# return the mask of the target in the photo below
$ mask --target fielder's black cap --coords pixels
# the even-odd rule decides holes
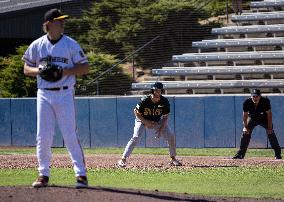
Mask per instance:
[[[63,15],[61,11],[60,10],[55,8],[56,9],[51,9],[46,12],[44,16],[44,22],[56,20],[65,19],[69,17],[68,15]]]
[[[156,82],[152,85],[151,89],[155,90],[156,89],[163,89],[163,84],[160,82]]]
[[[253,89],[251,93],[251,96],[260,96],[261,95],[261,91],[258,89]]]

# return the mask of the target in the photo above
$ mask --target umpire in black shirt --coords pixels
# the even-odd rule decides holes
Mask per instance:
[[[251,97],[245,100],[243,104],[243,123],[244,127],[243,130],[240,144],[240,148],[236,155],[232,159],[243,159],[247,150],[251,137],[252,132],[255,126],[259,125],[266,129],[266,132],[271,146],[275,152],[275,159],[282,159],[281,154],[281,149],[279,145],[278,141],[273,129],[272,119],[272,115],[270,101],[267,97],[262,97],[259,89],[254,89],[251,94]]]

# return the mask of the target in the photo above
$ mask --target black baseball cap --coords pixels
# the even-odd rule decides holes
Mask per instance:
[[[60,10],[55,8],[56,9],[51,9],[46,12],[44,16],[44,22],[56,20],[65,19],[69,17],[68,15],[63,15],[61,11]]]
[[[151,87],[151,89],[155,90],[156,89],[163,89],[163,84],[160,82],[155,82]]]
[[[253,89],[251,93],[251,96],[260,96],[261,95],[261,91],[258,89]]]

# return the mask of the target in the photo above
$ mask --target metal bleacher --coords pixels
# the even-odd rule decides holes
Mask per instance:
[[[163,81],[163,82],[165,89],[182,89],[180,88],[189,89],[197,89],[218,88],[222,89],[231,88],[245,88],[243,87],[259,88],[263,87],[268,88],[276,88],[280,86],[284,86],[284,80],[265,80],[261,79],[263,80],[232,80],[234,81],[228,80],[222,80],[216,81],[218,80],[200,81],[199,82],[193,81],[182,81],[184,82],[176,81]],[[153,81],[147,81],[149,82],[139,83],[135,83],[131,86],[137,90],[146,90],[150,89],[151,85],[152,85]]]
[[[197,90],[202,90],[198,92],[202,92],[202,94],[207,93],[219,93],[223,94],[227,89],[236,88],[266,88],[264,89],[270,88],[274,88],[272,89],[279,88],[279,85],[280,86],[284,87],[284,80],[276,80],[262,79],[260,80],[205,80],[207,81],[203,80],[197,82],[192,80],[193,81],[182,81],[184,82],[176,81],[163,81],[164,87],[166,89],[166,93],[169,93],[169,91],[173,90],[177,91],[181,89],[187,89],[186,93],[196,94]],[[134,83],[132,84],[132,88],[136,90],[149,90],[154,81],[145,81],[147,82],[139,83]],[[215,91],[209,91],[206,89],[210,89]],[[283,90],[280,92],[283,93]],[[217,90],[215,89],[219,89],[219,91]],[[230,92],[232,91],[227,91]]]
[[[250,2],[251,10],[243,13],[242,15],[231,15],[231,21],[236,24],[232,26],[217,28],[213,28],[211,32],[213,36],[217,36],[217,39],[205,40],[193,42],[192,47],[197,51],[172,56],[172,60],[173,66],[168,66],[152,70],[153,80],[132,84],[132,89],[139,92],[150,89],[151,84],[158,80],[164,83],[167,94],[183,94],[232,93],[243,93],[247,92],[252,88],[261,88],[264,93],[283,93],[284,89],[284,19],[284,11],[278,11],[284,7],[284,0],[264,0],[266,1]],[[279,10],[275,11],[276,7]]]
[[[173,55],[172,57],[172,61],[177,63],[196,62],[201,62],[218,61],[216,62],[223,61],[228,61],[249,60],[255,60],[276,59],[280,59],[282,63],[282,61],[284,57],[284,52],[282,51],[249,51],[247,52],[224,52],[196,53],[187,53],[180,55]]]
[[[233,15],[231,18],[232,21],[235,22],[252,22],[252,21],[256,23],[260,21],[264,21],[266,25],[267,24],[270,23],[276,20],[283,20],[284,18],[284,12],[282,11],[278,11],[280,12],[263,12],[251,13],[240,15]]]
[[[274,37],[278,34],[284,35],[284,24],[275,24],[271,25],[259,25],[239,26],[231,26],[219,28],[213,28],[211,32],[212,34],[217,35],[218,35],[219,38],[223,37],[225,35],[237,35],[244,34],[245,38],[247,38],[250,34],[254,34],[258,36],[263,33],[267,35],[268,34],[273,34]]]
[[[284,65],[256,65],[254,66],[209,66],[205,68],[203,66],[199,67],[164,67],[161,69],[154,69],[152,70],[152,74],[156,76],[183,76],[202,75],[224,75],[229,74],[227,75],[238,74],[242,75],[249,74],[270,74],[270,77],[273,78],[273,74],[284,73]],[[244,75],[243,78],[241,79],[244,79]],[[185,80],[187,80],[186,77]]]
[[[263,0],[265,1],[261,1],[251,2],[250,7],[253,9],[268,8],[283,7],[284,7],[284,2],[280,0]]]
[[[284,37],[273,37],[271,38],[249,38],[240,40],[238,39],[224,39],[208,40],[204,40],[192,43],[192,47],[194,47],[198,48],[198,52],[201,52],[201,49],[210,48],[221,48],[240,47],[253,47],[256,52],[256,47],[263,46],[278,46],[282,48],[283,51],[284,41]]]

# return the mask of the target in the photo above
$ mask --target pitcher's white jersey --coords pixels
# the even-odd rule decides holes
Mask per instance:
[[[46,34],[33,42],[28,48],[24,54],[23,59],[29,66],[33,67],[37,67],[41,64],[46,63],[48,59],[54,64],[60,65],[63,69],[73,68],[75,64],[81,64],[88,63],[87,57],[84,54],[82,49],[78,43],[73,39],[65,35],[61,36],[63,37],[56,43],[52,45],[48,38]],[[56,82],[49,82],[43,79],[37,75],[37,86],[39,89],[66,86],[73,87],[76,82],[75,75],[71,75],[65,76],[60,80]]]

